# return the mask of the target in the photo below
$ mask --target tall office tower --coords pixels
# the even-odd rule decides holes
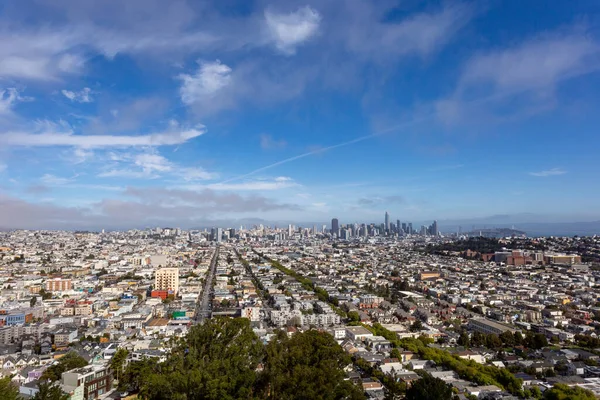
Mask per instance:
[[[216,241],[217,236],[217,232],[215,227],[211,228],[210,236],[210,240],[212,241]]]
[[[385,229],[388,233],[390,230],[390,218],[388,213],[386,210],[385,215]]]
[[[404,233],[408,233],[407,230],[407,225],[406,223],[402,223],[401,228],[403,232]]]
[[[402,233],[401,230],[401,223],[399,219],[396,222],[396,233],[400,234]]]
[[[291,237],[293,232],[293,228],[291,224],[289,224],[288,227],[288,237]]]
[[[413,228],[412,223],[408,223],[407,229],[407,233],[409,234],[413,234],[414,230],[413,232]]]
[[[172,290],[176,296],[178,292],[179,286],[179,272],[178,268],[162,268],[157,270],[155,276],[155,290]]]
[[[432,230],[431,234],[434,236],[439,236],[439,232],[437,220],[434,220],[431,229]]]
[[[322,229],[321,233],[325,234],[327,231],[327,227],[326,225],[322,225]]]
[[[317,231],[317,226],[315,225],[313,225],[313,230],[312,232],[315,236],[318,232]]]
[[[217,228],[216,231],[216,242],[219,243],[222,241],[223,233],[222,228]]]
[[[337,218],[333,218],[331,222],[331,234],[339,237],[339,222]]]
[[[234,238],[236,234],[236,232],[235,228],[230,228],[229,231],[229,236],[230,238]]]

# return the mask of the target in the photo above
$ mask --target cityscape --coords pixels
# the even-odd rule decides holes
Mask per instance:
[[[600,400],[600,134],[600,1],[355,0],[20,0],[0,2],[0,400]]]

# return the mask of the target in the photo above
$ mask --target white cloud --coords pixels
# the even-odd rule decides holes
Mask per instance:
[[[28,101],[32,99],[28,97],[22,97],[17,89],[13,88],[9,88],[0,91],[0,115],[6,115],[12,113],[12,109],[18,101]]]
[[[76,148],[73,152],[73,158],[72,160],[74,164],[79,164],[87,161],[93,157],[94,156],[94,152],[93,151],[89,151],[81,148]]]
[[[3,163],[0,163],[0,173],[1,173],[7,170],[7,165]]]
[[[516,47],[480,55],[475,57],[467,64],[460,83],[465,86],[481,82],[493,84],[496,88],[504,90],[520,90],[552,87],[558,82],[568,77],[581,74],[600,67],[592,58],[600,54],[600,46],[588,36],[578,33],[573,33],[563,36],[554,35],[535,38]]]
[[[261,134],[260,137],[260,145],[262,149],[267,150],[276,149],[280,149],[286,147],[287,143],[285,140],[278,140],[274,139],[271,135],[265,134]]]
[[[107,178],[112,177],[142,179],[154,179],[164,177],[176,178],[188,182],[213,179],[218,176],[199,167],[189,167],[180,165],[169,160],[156,152],[135,154],[125,153],[117,154],[112,152],[108,154],[108,159],[113,162],[112,166],[98,174],[98,177]]]
[[[568,172],[560,168],[551,168],[553,169],[536,172],[530,172],[529,175],[537,177],[548,177],[552,176],[563,175],[567,173]]]
[[[206,187],[213,190],[249,191],[265,191],[285,189],[300,186],[294,180],[288,177],[278,177],[271,180],[262,179],[264,180],[256,180],[237,183],[219,183],[208,185]]]
[[[472,18],[474,11],[471,7],[463,4],[450,5],[438,10],[427,12],[417,13],[398,21],[383,21],[386,9],[375,2],[365,2],[357,1],[354,7],[347,11],[348,15],[342,15],[346,20],[339,21],[340,30],[337,34],[339,40],[343,41],[350,51],[384,61],[394,60],[394,57],[412,54],[429,55],[451,41],[456,35]]]
[[[64,89],[60,92],[70,100],[75,102],[84,103],[88,103],[93,101],[91,94],[92,92],[90,88],[86,87],[82,89],[82,90],[78,92],[70,91]]]
[[[35,133],[19,131],[11,131],[0,134],[0,143],[9,146],[44,147],[53,146],[72,146],[82,148],[130,147],[145,146],[150,146],[150,147],[181,144],[189,140],[200,136],[206,132],[204,126],[200,125],[193,128],[174,130],[169,130],[164,132],[142,135],[84,135],[76,134],[70,129],[63,127],[56,128],[55,126],[50,125],[40,133]]]
[[[315,10],[309,6],[305,6],[293,12],[286,14],[281,14],[266,10],[264,15],[267,29],[271,39],[278,50],[285,54],[294,54],[297,47],[317,34],[321,20],[321,15]]]
[[[451,124],[468,120],[472,122],[476,119],[487,122],[496,120],[503,121],[525,117],[549,110],[556,106],[556,88],[563,81],[595,71],[600,69],[600,44],[583,32],[575,30],[568,32],[556,32],[535,37],[516,46],[476,55],[470,59],[464,68],[454,93],[450,96],[437,102],[436,111],[439,119],[443,122]]]
[[[40,179],[40,180],[43,184],[55,186],[59,185],[63,185],[68,183],[72,181],[72,179],[70,178],[59,177],[52,174],[44,174]]]
[[[158,172],[162,172],[171,171],[173,167],[171,162],[162,156],[157,154],[140,154],[135,157],[135,165],[141,167],[143,171],[147,173]]]
[[[198,70],[194,75],[184,74],[178,76],[182,81],[182,85],[180,89],[180,93],[182,102],[188,105],[199,101],[203,101],[215,96],[216,94],[231,83],[231,75],[232,69],[218,60],[211,62],[199,62],[200,66]]]
[[[191,167],[189,168],[181,168],[177,170],[176,174],[186,181],[209,180],[217,178],[217,174],[209,172],[201,168],[197,167]]]
[[[142,179],[156,179],[160,177],[159,175],[150,173],[146,171],[135,170],[125,169],[112,169],[99,173],[97,176],[101,178],[119,178]]]

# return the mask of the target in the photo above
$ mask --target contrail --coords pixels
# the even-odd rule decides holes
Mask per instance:
[[[430,112],[410,121],[386,128],[374,133],[356,138],[352,140],[333,145],[285,159],[269,165],[260,168],[239,176],[231,178],[220,183],[226,183],[237,180],[242,179],[260,172],[303,158],[353,144],[379,136],[387,134],[427,120],[435,116],[436,112]],[[532,92],[537,88],[533,87],[531,88],[520,88],[513,90],[499,92],[485,97],[467,101],[462,101],[462,106],[471,105],[483,104],[504,98],[515,94]],[[564,80],[564,77],[558,80]]]
[[[221,184],[245,178],[260,172],[300,159],[338,148],[350,145],[379,136],[381,136],[406,126],[419,122],[425,118],[416,119],[409,122],[384,129],[375,133],[359,137],[352,140],[333,145],[316,150],[308,152],[289,158],[271,164],[257,169],[242,175],[231,178],[221,182]]]

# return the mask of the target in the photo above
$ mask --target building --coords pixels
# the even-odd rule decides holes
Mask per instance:
[[[154,289],[158,291],[172,291],[175,295],[178,293],[179,285],[179,268],[161,268],[156,272],[155,279],[155,285]]]
[[[517,330],[506,325],[493,321],[483,318],[474,318],[469,321],[469,328],[473,330],[481,333],[490,334],[495,334],[499,335],[507,331],[514,334]]]
[[[390,231],[390,217],[388,212],[386,210],[385,215],[385,231],[388,232]]]
[[[333,236],[339,236],[339,222],[337,218],[333,218],[331,224],[331,232]]]
[[[72,289],[72,283],[71,279],[55,278],[56,279],[51,279],[46,281],[45,284],[45,290],[48,292],[63,291],[67,291]]]
[[[75,390],[77,388],[83,386],[83,399],[96,399],[108,392],[112,389],[113,375],[108,364],[105,365],[93,364],[84,367],[71,370],[63,373],[62,376],[62,383],[65,389],[69,391]]]

